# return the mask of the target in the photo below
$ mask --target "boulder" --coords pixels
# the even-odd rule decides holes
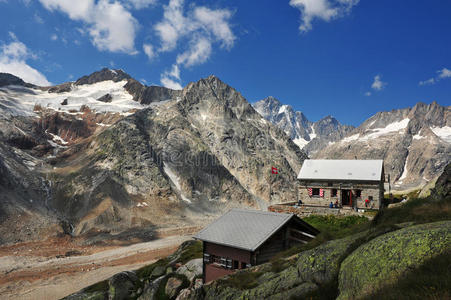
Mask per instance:
[[[176,299],[177,300],[186,300],[190,299],[191,293],[192,293],[191,290],[186,288],[187,289],[182,289],[178,295]]]
[[[166,273],[166,268],[163,266],[158,266],[154,268],[151,274],[151,277],[154,278],[162,276]]]
[[[183,284],[183,280],[176,277],[170,277],[167,281],[165,288],[165,292],[166,294],[170,299],[175,298],[175,297],[182,288]]]
[[[155,280],[150,282],[144,286],[144,288],[143,292],[138,299],[139,300],[152,300],[156,299],[156,293],[162,281],[165,277],[166,276],[161,276]]]
[[[203,269],[203,263],[202,258],[197,258],[199,259],[194,259],[189,261],[184,265],[177,269],[176,273],[179,274],[186,276],[190,282],[197,276],[202,275]]]
[[[353,298],[369,296],[386,285],[395,282],[403,276],[407,271],[418,268],[427,260],[444,253],[450,249],[451,239],[451,221],[438,222],[407,227],[393,232],[382,235],[359,247],[343,261],[339,275],[339,299],[353,299]]]
[[[116,300],[129,299],[134,292],[135,292],[135,288],[139,280],[134,272],[122,272],[117,274],[110,278],[109,283],[109,288],[108,292],[110,300]]]

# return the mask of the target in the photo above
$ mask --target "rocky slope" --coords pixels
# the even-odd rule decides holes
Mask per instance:
[[[5,174],[0,181],[1,203],[0,220],[1,224],[0,238],[3,243],[42,237],[41,232],[108,237],[152,232],[154,227],[173,227],[196,224],[233,206],[265,208],[268,203],[295,198],[294,184],[297,172],[306,156],[280,129],[263,119],[236,90],[212,76],[190,84],[181,91],[175,91],[160,87],[144,86],[120,70],[103,69],[79,80],[51,87],[33,87],[9,76],[8,84],[0,88],[0,173]],[[26,216],[33,223],[24,230],[21,225]],[[271,175],[272,165],[281,169],[278,176]],[[14,233],[9,230],[12,219],[18,228]]]
[[[285,131],[295,143],[308,153],[311,158],[336,159],[384,159],[386,174],[390,174],[392,187],[396,190],[405,190],[423,186],[432,181],[440,174],[451,160],[451,107],[441,106],[435,102],[430,104],[418,103],[414,107],[377,113],[356,128],[342,125],[334,118],[329,116],[315,123],[309,122],[302,112],[294,112],[290,106],[284,105],[271,96],[254,104],[254,108],[266,119]]]
[[[333,117],[329,115],[316,122],[309,121],[305,115],[299,111],[295,112],[291,106],[287,105],[283,105],[280,101],[273,97],[268,97],[253,104],[254,108],[266,119],[279,127],[302,149],[310,156],[325,147],[330,143],[341,139],[354,129],[354,126],[343,125]]]
[[[379,112],[370,118],[343,139],[328,146],[314,155],[315,158],[345,159],[384,159],[385,172],[391,176],[392,187],[396,189],[406,189],[424,185],[442,172],[451,159],[451,107],[444,107],[434,102],[430,104],[418,103],[414,107],[386,112]]]

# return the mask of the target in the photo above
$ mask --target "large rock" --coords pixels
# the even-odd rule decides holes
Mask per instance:
[[[158,278],[145,284],[143,292],[138,298],[138,300],[155,300],[156,298],[156,293],[165,276],[162,276]]]
[[[134,292],[136,292],[136,285],[139,279],[137,277],[135,273],[131,272],[122,272],[113,276],[109,281],[109,290],[108,292],[110,300],[116,300],[129,299]]]
[[[183,286],[183,280],[176,277],[170,277],[167,281],[165,288],[165,292],[167,296],[171,299],[176,297]]]
[[[427,260],[437,255],[444,253],[451,248],[451,221],[445,221],[433,223],[413,226],[382,235],[361,246],[345,259],[341,266],[339,277],[339,288],[340,292],[339,299],[347,299],[362,298],[369,295],[386,285],[394,282],[398,279],[402,277],[404,273],[418,267]]]
[[[197,258],[199,259],[194,259],[189,261],[184,265],[179,268],[176,272],[177,274],[181,274],[187,277],[190,282],[197,276],[202,275],[203,269],[203,262],[202,258]]]

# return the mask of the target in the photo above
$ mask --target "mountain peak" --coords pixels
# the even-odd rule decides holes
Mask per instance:
[[[10,85],[22,85],[22,87],[25,83],[22,79],[16,76],[9,73],[0,73],[0,87]]]
[[[103,68],[102,70],[98,71],[95,72],[89,75],[84,76],[78,79],[75,83],[75,85],[91,84],[103,81],[111,80],[115,82],[121,81],[123,80],[132,78],[131,76],[120,69],[113,70],[108,68]]]

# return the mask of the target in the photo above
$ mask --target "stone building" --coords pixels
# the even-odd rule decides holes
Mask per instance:
[[[328,207],[332,201],[333,204],[338,203],[338,207],[345,207],[363,209],[379,209],[383,200],[385,176],[383,164],[383,160],[305,160],[298,176],[299,185],[298,188],[298,199],[305,205]]]
[[[203,241],[203,281],[208,282],[232,273],[238,269],[242,269],[267,262],[276,254],[298,243],[306,243],[317,235],[319,231],[293,214],[279,213],[238,209],[232,209],[199,232],[194,238]]]

